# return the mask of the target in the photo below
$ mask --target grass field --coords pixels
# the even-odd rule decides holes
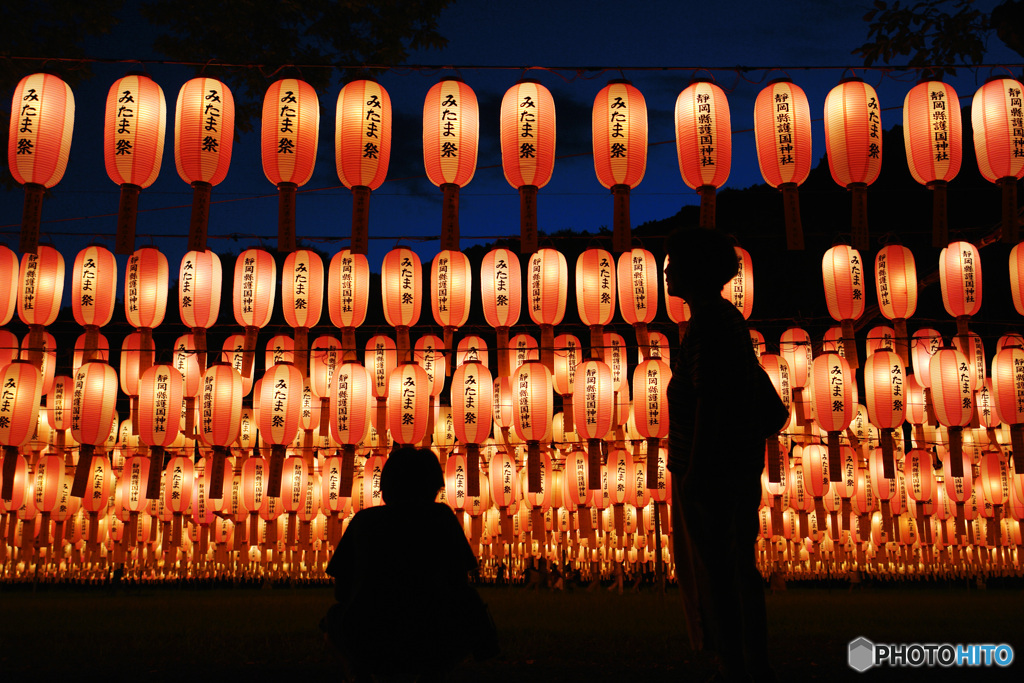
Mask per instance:
[[[100,672],[112,680],[182,680],[182,676],[229,676],[228,680],[339,680],[336,662],[316,627],[332,599],[329,588],[224,589],[152,588],[112,591],[0,586],[0,670],[4,680],[53,680]],[[1009,643],[1024,658],[1024,590],[1007,588],[986,590],[918,585],[896,589],[890,585],[849,593],[846,589],[798,588],[768,595],[770,642],[780,680],[860,680],[1021,680],[1024,663],[1016,662],[1008,669],[874,669],[861,675],[846,667],[847,642],[862,635],[876,642]],[[607,591],[558,593],[493,588],[481,590],[501,631],[503,653],[496,659],[465,664],[450,676],[452,682],[518,681],[704,681],[712,671],[709,657],[689,650],[676,591],[615,594]],[[354,624],[353,637],[380,638],[383,634],[360,633]]]

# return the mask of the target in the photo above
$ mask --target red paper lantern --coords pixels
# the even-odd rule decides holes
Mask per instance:
[[[206,330],[214,326],[219,316],[222,290],[222,266],[219,256],[210,250],[200,251],[193,250],[186,253],[181,262],[178,281],[179,301],[179,312],[182,323],[191,329],[195,338],[196,348],[201,357],[200,372],[205,371],[206,363],[206,347],[205,336]]]
[[[640,183],[646,171],[648,136],[647,108],[643,95],[626,80],[611,82],[598,93],[594,102],[592,118],[594,165],[599,182],[613,193],[615,202],[613,216],[613,252],[620,253],[630,248],[629,191]]]
[[[842,82],[830,91],[825,100],[825,138],[830,171],[835,182],[852,191],[853,211],[852,223],[854,246],[859,249],[866,249],[868,236],[866,188],[876,180],[881,169],[882,145],[881,110],[875,90],[860,79],[854,78]]]
[[[335,254],[330,263],[328,277],[328,308],[332,324],[341,329],[343,346],[347,360],[355,360],[357,350],[355,338],[355,328],[360,327],[365,321],[368,306],[369,292],[369,267],[366,257],[346,249]]]
[[[5,246],[0,245],[0,325],[6,325],[13,317],[19,293],[19,274],[20,266],[17,254]]]
[[[954,469],[953,476],[963,476],[963,472],[956,469],[960,461],[962,445],[962,428],[970,424],[974,411],[970,381],[970,371],[967,359],[960,351],[949,347],[942,347],[931,357],[929,367],[931,393],[936,417],[940,423],[950,429],[950,451]]]
[[[389,380],[387,416],[387,427],[396,443],[403,444],[419,444],[427,434],[429,397],[429,380],[425,371],[415,363],[407,362],[399,365],[390,373]]]
[[[99,328],[109,323],[112,317],[115,303],[117,284],[117,265],[114,255],[105,248],[98,246],[90,246],[80,251],[76,257],[72,277],[71,305],[76,322],[86,328],[86,345],[87,360],[92,358],[98,350],[99,338]]]
[[[554,338],[555,351],[553,363],[552,381],[554,390],[562,396],[563,415],[563,428],[565,432],[574,432],[573,411],[573,395],[576,369],[582,358],[582,349],[579,339],[572,335],[563,334]],[[600,348],[601,340],[599,339],[596,345]]]
[[[538,189],[544,187],[550,179],[555,159],[556,141],[556,113],[552,95],[542,84],[530,79],[525,79],[512,86],[503,97],[500,116],[500,137],[502,164],[505,177],[511,186],[518,189],[520,194],[521,234],[521,252],[530,254],[537,249],[536,193]]]
[[[392,124],[392,105],[387,91],[377,82],[366,80],[356,80],[345,85],[339,93],[336,110],[335,155],[337,173],[340,181],[353,192],[353,212],[351,243],[354,254],[365,254],[367,250],[369,204],[370,192],[377,189],[385,180],[390,160]]]
[[[754,120],[755,138],[759,164],[762,175],[768,184],[781,190],[784,198],[788,249],[803,249],[803,236],[801,224],[797,189],[808,177],[812,160],[812,133],[809,104],[803,90],[788,80],[783,79],[773,82],[759,92],[755,102]]]
[[[551,373],[543,363],[534,360],[525,363],[517,368],[511,381],[511,392],[513,396],[513,425],[518,436],[528,443],[529,462],[533,463],[528,470],[531,490],[539,490],[539,442],[548,438],[551,432],[553,412],[553,395],[551,383]]]
[[[431,87],[425,99],[423,113],[423,157],[428,179],[444,192],[441,245],[441,249],[459,250],[458,200],[459,189],[469,183],[476,170],[479,139],[479,108],[475,92],[459,79],[445,79]]]
[[[166,257],[155,248],[147,247],[136,251],[129,257],[126,267],[124,302],[126,318],[129,324],[139,330],[141,343],[144,347],[152,343],[152,329],[160,325],[165,316],[168,290],[168,263]],[[149,367],[146,355],[140,355],[139,375]]]
[[[53,187],[62,179],[68,162],[74,124],[75,103],[71,88],[54,74],[37,73],[22,78],[15,90],[12,101],[8,145],[8,167],[16,182],[25,186],[25,201],[20,246],[21,252],[34,252],[38,245],[38,233],[44,189]]]
[[[954,242],[941,250],[939,260],[939,274],[943,303],[947,313],[956,318],[958,332],[965,347],[969,317],[976,314],[980,308],[982,300],[982,278],[980,254],[975,246],[967,242]]]
[[[653,254],[644,249],[636,248],[620,254],[617,270],[620,311],[625,322],[635,327],[638,344],[645,356],[648,352],[649,342],[646,325],[653,321],[657,313],[658,303],[658,266]]]
[[[210,481],[210,497],[219,499],[223,494],[223,463],[229,453],[228,449],[239,437],[242,424],[242,399],[244,395],[242,378],[236,370],[227,364],[210,365],[203,376],[200,392],[199,427],[198,434],[203,441],[214,448],[213,470],[214,474]]]
[[[917,300],[917,279],[916,266],[913,255],[905,246],[891,244],[880,248],[875,260],[875,274],[877,299],[880,310],[885,317],[894,322],[896,338],[896,350],[905,365],[909,363],[908,340],[906,320],[916,312]]]
[[[297,436],[300,423],[303,385],[302,375],[294,365],[281,363],[270,367],[263,376],[257,415],[257,426],[263,439],[272,445],[272,453],[267,484],[270,496],[279,498],[282,469],[286,448]]]
[[[4,454],[3,465],[3,486],[0,497],[5,500],[12,500],[17,464],[18,450],[30,440],[35,432],[38,421],[38,414],[42,391],[42,379],[38,370],[29,363],[17,360],[0,367],[0,432],[0,443],[3,447]]]
[[[330,392],[332,400],[330,408],[330,419],[331,433],[335,441],[342,445],[343,455],[343,466],[339,471],[341,491],[346,497],[351,495],[355,447],[362,443],[369,432],[371,423],[371,395],[372,380],[366,368],[356,363],[341,363],[331,379]]]
[[[297,79],[281,79],[270,86],[264,99],[262,118],[261,146],[263,169],[268,180],[279,189],[278,246],[280,251],[291,252],[296,250],[295,221],[295,193],[297,188],[309,181],[314,170],[318,147],[320,106],[316,92],[308,83]]]
[[[118,383],[117,373],[108,365],[100,361],[94,360],[83,364],[76,374],[72,402],[71,432],[73,439],[82,445],[71,493],[74,497],[82,497],[87,487],[89,470],[94,447],[105,445],[111,432],[111,426],[116,420],[116,406]]]
[[[829,468],[832,481],[839,481],[842,474],[840,465],[839,436],[850,424],[856,413],[856,401],[854,397],[855,378],[846,360],[836,353],[825,353],[814,359],[811,370],[811,381],[814,418],[822,430],[828,433],[828,442],[830,463]]]
[[[281,274],[282,300],[282,308],[287,324],[295,330],[296,365],[304,377],[308,371],[308,330],[319,323],[322,310],[324,283],[324,268],[322,259],[316,252],[309,250],[298,250],[287,255]]]
[[[1003,236],[1005,242],[1016,243],[1018,239],[1019,221],[1017,214],[1016,183],[1024,174],[1024,121],[1022,117],[1022,84],[1015,79],[993,77],[977,91],[972,102],[971,113],[974,143],[979,170],[985,179],[1001,186],[1003,195],[1003,212],[1002,216]]]
[[[701,195],[700,226],[712,229],[715,225],[715,191],[727,181],[731,167],[731,131],[730,114],[727,97],[720,87],[710,82],[698,80],[683,90],[677,98],[675,108],[676,147],[681,175],[685,183]]]
[[[519,480],[516,474],[516,466],[514,461],[504,449],[499,449],[492,458],[490,464],[490,487],[491,497],[495,506],[499,509],[505,509],[514,504],[519,498]]]
[[[60,309],[65,279],[65,270],[64,259],[58,251],[48,246],[40,246],[35,253],[27,253],[22,256],[19,274],[18,301],[18,315],[22,322],[30,327],[29,353],[31,361],[39,368],[42,360],[43,327],[52,324],[55,320]]]
[[[487,366],[489,357],[486,341],[480,337],[475,335],[468,335],[459,341],[456,357],[456,366],[468,361],[478,361]]]
[[[139,192],[152,184],[158,176],[162,161],[166,123],[166,103],[162,89],[146,75],[136,74],[123,77],[111,86],[106,101],[104,135],[104,156],[107,173],[110,179],[122,187],[117,232],[117,254],[131,254],[134,249],[135,227]]]
[[[418,339],[414,347],[414,362],[424,369],[427,377],[427,387],[431,400],[431,410],[433,407],[433,399],[440,395],[445,382],[446,366],[441,339],[434,335],[424,335]]]
[[[891,351],[879,350],[869,356],[864,367],[864,377],[866,393],[866,408],[872,424],[882,430],[881,444],[884,475],[888,478],[894,477],[894,470],[892,432],[896,429],[900,429],[905,419],[906,408],[905,371],[902,361],[898,355]]]
[[[469,315],[471,297],[467,294],[472,291],[472,271],[468,257],[459,251],[441,250],[433,259],[431,267],[431,301],[434,320],[444,331],[444,349],[450,353],[453,345],[453,331],[465,325]]]
[[[1024,398],[1024,350],[1018,346],[1008,346],[997,352],[992,362],[992,375],[991,392],[996,413],[1002,422],[1009,424],[1012,443],[1014,453],[1024,453]],[[1017,475],[1024,473],[1024,457],[1014,456],[1014,468]]]
[[[452,424],[456,439],[467,446],[467,465],[469,477],[468,490],[471,495],[479,495],[479,445],[488,439],[491,429],[491,418],[494,405],[493,377],[484,364],[477,361],[468,361],[459,365],[452,375],[451,405]]]
[[[418,322],[420,315],[422,295],[422,267],[418,255],[409,249],[399,248],[386,253],[381,270],[381,281],[384,312],[387,323],[395,327],[398,338],[399,355],[403,361],[410,359],[409,328]]]
[[[545,248],[537,251],[530,258],[528,269],[528,311],[533,322],[541,327],[541,359],[550,372],[553,368],[553,326],[562,323],[566,307],[568,275],[566,260],[563,254],[553,249]]]
[[[576,266],[576,292],[577,308],[581,322],[588,327],[602,327],[610,323],[615,312],[616,300],[616,268],[614,259],[610,253],[603,249],[589,248],[579,255]],[[592,344],[592,352],[597,354],[600,346]]]
[[[144,372],[139,381],[139,418],[138,429],[140,441],[151,447],[163,449],[171,446],[179,435],[179,418],[184,389],[184,379],[174,366],[161,364],[150,367]]]
[[[918,84],[907,93],[903,109],[903,129],[907,160],[913,178],[919,183],[934,191],[933,218],[933,246],[939,247],[946,244],[948,231],[946,208],[946,185],[959,173],[962,157],[962,127],[959,100],[956,92],[952,87],[940,81],[925,81]]]
[[[600,487],[600,443],[612,428],[614,415],[613,409],[616,387],[613,381],[611,369],[603,362],[595,360],[587,360],[578,365],[575,376],[573,392],[575,400],[573,406],[575,428],[581,439],[587,439],[590,480],[588,484],[592,489]]]
[[[276,287],[276,266],[272,255],[261,249],[248,249],[239,255],[235,263],[233,294],[233,309],[236,322],[245,328],[244,354],[241,375],[251,375],[258,331],[268,323],[273,312]]]
[[[509,328],[518,323],[522,301],[522,280],[520,262],[515,253],[505,249],[493,249],[485,255],[481,264],[481,291],[484,316],[490,326],[496,329],[499,375],[506,376],[508,361]]]
[[[822,261],[822,272],[827,305],[831,316],[837,321],[841,322],[845,355],[852,369],[859,367],[853,323],[863,315],[865,298],[863,264],[859,251],[846,245],[837,245],[826,251]]]

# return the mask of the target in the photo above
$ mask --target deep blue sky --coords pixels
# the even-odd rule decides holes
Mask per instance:
[[[558,114],[558,156],[552,181],[539,195],[539,228],[551,232],[566,228],[592,231],[611,222],[612,199],[596,179],[590,154],[590,113],[595,95],[610,79],[626,76],[642,91],[648,104],[651,144],[647,172],[631,201],[633,225],[667,217],[698,198],[680,179],[674,146],[673,113],[675,98],[702,65],[728,93],[734,131],[732,173],[726,187],[739,188],[762,182],[756,160],[752,130],[753,99],[770,79],[787,74],[806,91],[813,111],[821,112],[827,92],[847,73],[840,66],[857,64],[850,51],[864,41],[868,28],[861,18],[870,4],[798,0],[784,3],[721,1],[710,3],[522,0],[513,4],[463,0],[443,11],[439,29],[450,41],[444,50],[413,53],[409,64],[462,66],[456,71],[478,94],[482,115],[478,172],[462,193],[462,244],[519,233],[518,196],[503,178],[498,147],[498,105],[505,90],[526,73],[552,90]],[[395,69],[379,79],[391,94],[396,120],[389,180],[375,193],[371,205],[371,268],[377,269],[386,250],[410,238],[426,263],[439,249],[440,194],[424,175],[420,145],[422,101],[429,87],[450,70]],[[96,65],[96,77],[77,87],[75,135],[67,174],[44,205],[41,238],[57,243],[67,259],[96,237],[112,249],[119,188],[106,177],[102,159],[103,101],[111,83],[132,68],[128,65]],[[262,174],[258,131],[238,136],[228,180],[215,188],[210,223],[211,249],[234,252],[259,241],[214,239],[229,234],[262,236],[266,248],[276,246],[276,191]],[[192,74],[182,67],[143,64],[164,90],[168,103],[168,134],[160,179],[141,195],[137,247],[153,242],[166,252],[175,272],[185,245],[192,190],[176,175],[173,159],[173,108],[178,89]],[[320,239],[319,246],[331,254],[347,244],[330,240],[349,235],[351,199],[336,177],[333,156],[334,114],[339,85],[319,94],[322,108],[320,157],[314,177],[298,197],[298,236]],[[899,122],[903,98],[917,78],[910,72],[857,71],[879,91],[886,129]],[[148,33],[129,19],[117,42],[97,43],[96,57],[131,59],[154,57],[143,45],[133,45],[130,37]],[[16,248],[22,198],[20,192],[0,193],[0,242]],[[965,104],[992,70],[964,71],[952,81]],[[1019,58],[993,37],[986,63],[1019,62]],[[825,155],[820,113],[815,120],[814,156]],[[740,72],[734,66],[787,68]],[[546,68],[533,70],[484,68],[501,66]],[[998,0],[977,3],[982,9],[996,5]]]

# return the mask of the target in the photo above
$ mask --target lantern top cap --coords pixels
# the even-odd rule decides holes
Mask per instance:
[[[1005,75],[992,75],[987,78],[984,83],[985,84],[995,81],[1008,80],[1013,81],[1017,81],[1012,74],[1007,74]]]
[[[516,81],[516,85],[528,83],[533,84],[540,84],[540,81],[538,79],[531,77],[525,77]]]
[[[769,81],[768,85],[770,86],[779,83],[793,83],[793,79],[788,76],[784,76],[782,77],[776,78]]]
[[[465,82],[461,76],[455,75],[446,75],[439,78],[439,83],[450,81],[453,81],[463,83]]]
[[[853,75],[851,76],[847,76],[840,79],[838,86],[846,83],[864,83],[864,80],[857,76]]]
[[[621,84],[632,85],[631,80],[624,78],[619,78],[615,79],[608,80],[608,85]]]

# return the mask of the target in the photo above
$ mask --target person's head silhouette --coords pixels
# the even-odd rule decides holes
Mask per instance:
[[[681,297],[691,304],[698,304],[720,295],[721,288],[738,272],[738,262],[731,238],[719,231],[700,228],[675,230],[666,240],[666,251],[668,255],[668,262],[665,268],[666,282],[669,294]]]
[[[389,505],[400,504],[427,504],[434,501],[444,482],[443,473],[436,456],[428,449],[418,449],[411,447],[404,447],[396,450],[389,456],[381,473],[380,488],[384,502]]]

